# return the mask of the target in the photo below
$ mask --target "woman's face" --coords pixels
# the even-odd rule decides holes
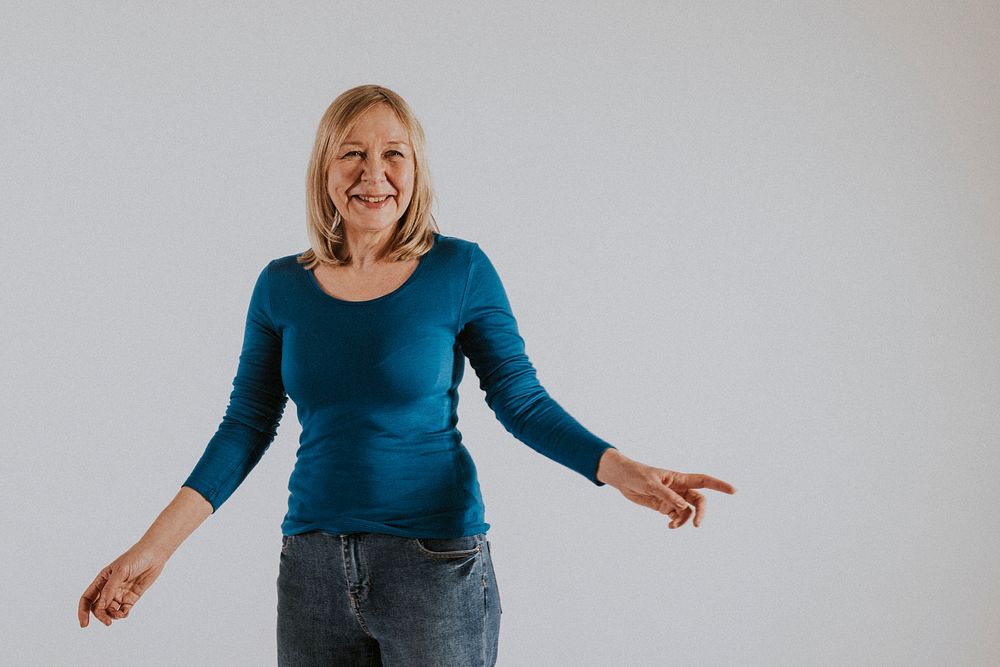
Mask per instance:
[[[343,218],[345,226],[357,232],[377,232],[391,227],[403,216],[412,198],[414,181],[415,162],[406,129],[387,104],[377,104],[362,115],[343,143],[338,147],[327,173],[327,191],[334,205]],[[362,200],[360,195],[374,195],[384,201],[370,203]]]

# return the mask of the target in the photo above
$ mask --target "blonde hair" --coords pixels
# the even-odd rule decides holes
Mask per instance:
[[[306,185],[306,205],[307,229],[311,248],[297,257],[298,262],[311,271],[319,263],[334,265],[348,264],[351,259],[344,234],[341,214],[336,209],[327,191],[327,172],[336,152],[362,114],[377,104],[384,103],[390,107],[407,130],[415,161],[413,194],[410,203],[381,259],[400,261],[420,257],[429,250],[433,242],[433,233],[439,230],[432,214],[433,190],[426,153],[425,136],[421,125],[404,99],[392,90],[380,85],[366,84],[343,91],[328,107],[320,120],[307,170]]]

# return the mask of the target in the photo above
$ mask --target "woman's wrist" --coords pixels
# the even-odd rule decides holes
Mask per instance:
[[[632,460],[613,447],[609,447],[602,455],[599,461],[598,468],[596,472],[596,476],[599,481],[612,486],[617,486],[617,481],[619,474],[623,467],[628,464]]]
[[[200,493],[189,487],[181,487],[177,495],[161,513],[137,543],[135,547],[147,549],[166,562],[183,542],[212,513],[212,506]]]

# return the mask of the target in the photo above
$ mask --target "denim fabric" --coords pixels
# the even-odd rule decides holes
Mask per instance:
[[[362,667],[491,667],[496,663],[501,606],[486,533],[456,538],[413,538],[370,532],[336,534],[318,530],[295,535],[283,535],[277,584],[278,601],[277,640],[278,665],[284,667],[327,666]]]

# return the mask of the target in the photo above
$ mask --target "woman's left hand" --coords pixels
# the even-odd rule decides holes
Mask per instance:
[[[685,524],[692,515],[694,527],[699,527],[703,519],[705,508],[705,496],[694,489],[706,488],[733,495],[736,489],[729,483],[705,474],[685,473],[646,465],[630,459],[615,450],[608,450],[600,462],[597,474],[598,479],[616,488],[628,499],[636,503],[655,510],[672,518],[669,528],[677,528]]]

